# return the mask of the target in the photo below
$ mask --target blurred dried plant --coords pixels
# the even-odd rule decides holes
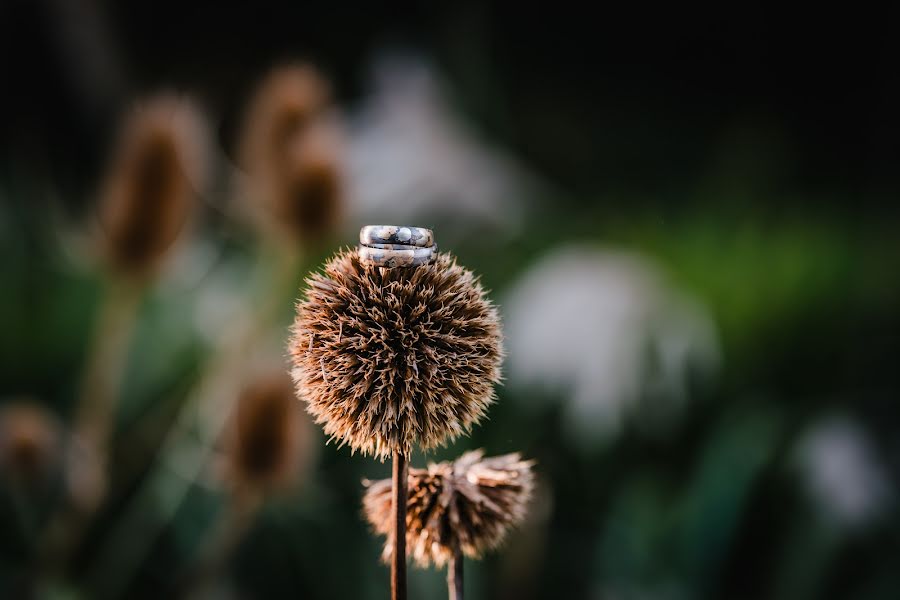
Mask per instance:
[[[425,469],[409,469],[407,515],[407,544],[416,563],[424,567],[431,565],[444,566],[458,551],[471,558],[480,558],[485,551],[497,548],[503,541],[510,528],[523,521],[534,486],[533,461],[524,461],[518,452],[484,459],[482,449],[465,453],[453,462],[432,463]],[[392,554],[391,523],[391,479],[364,483],[368,486],[363,502],[366,517],[376,532],[387,537],[383,557],[387,561]]]
[[[303,474],[309,462],[309,454],[313,451],[308,420],[296,404],[291,381],[287,374],[279,371],[258,377],[244,388],[238,399],[227,436],[227,478],[239,493],[263,493],[280,490],[296,483]]]
[[[440,254],[432,264],[412,269],[382,269],[361,265],[354,250],[344,250],[332,257],[322,272],[309,277],[306,298],[299,303],[289,346],[297,392],[327,434],[354,449],[383,459],[395,452],[408,455],[414,445],[430,449],[469,431],[484,415],[494,396],[493,385],[499,381],[502,345],[498,313],[473,273],[457,264],[449,254]]]
[[[101,304],[86,365],[74,426],[76,436],[89,453],[104,461],[111,430],[117,394],[141,298],[150,281],[186,226],[199,195],[205,188],[209,158],[208,140],[205,121],[198,109],[187,99],[163,92],[139,102],[123,121],[100,189],[99,218],[104,234],[104,252],[114,271]]]
[[[290,65],[274,69],[261,83],[247,110],[240,138],[239,161],[249,176],[244,193],[254,201],[243,207],[263,227],[304,245],[315,244],[331,233],[338,223],[343,207],[343,191],[339,143],[336,124],[330,113],[330,95],[327,84],[310,65]]]
[[[89,512],[94,509],[105,491],[106,481],[97,458],[66,430],[55,414],[37,402],[25,400],[9,402],[0,408],[0,473],[11,484],[30,492],[37,492],[56,481],[62,484],[66,506],[78,512]]]
[[[77,516],[92,513],[105,493],[106,477],[94,455],[85,453],[78,440],[69,433],[55,414],[39,403],[31,400],[15,400],[0,407],[0,486],[12,494],[20,523],[33,546],[38,561],[54,561],[67,554],[78,539],[82,522]],[[51,509],[50,513],[42,514],[47,507]]]
[[[105,232],[105,252],[109,260],[118,271],[132,275],[144,275],[158,266],[185,227],[197,197],[205,186],[208,159],[206,143],[205,124],[197,109],[187,100],[167,93],[141,101],[123,122],[101,189],[99,220]]]
[[[55,416],[42,406],[36,403],[27,401],[16,401],[0,407],[0,471],[11,484],[21,486],[25,489],[36,491],[50,482],[59,467],[63,444],[61,427]]]
[[[240,392],[224,438],[225,449],[222,475],[230,490],[225,507],[218,515],[212,528],[206,532],[195,557],[195,565],[183,585],[186,589],[185,597],[194,597],[214,588],[219,581],[230,557],[254,522],[267,495],[286,490],[300,482],[311,464],[314,454],[310,421],[297,404],[290,377],[282,369],[256,374]]]

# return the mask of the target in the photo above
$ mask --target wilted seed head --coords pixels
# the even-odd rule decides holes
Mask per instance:
[[[173,96],[160,96],[141,103],[126,119],[120,131],[118,142],[107,169],[100,205],[100,222],[106,234],[106,250],[113,265],[123,271],[141,274],[155,267],[179,235],[189,217],[195,197],[205,178],[206,160],[202,119],[188,103]]]
[[[454,462],[431,463],[427,469],[410,469],[408,483],[407,524],[407,546],[416,563],[424,567],[434,564],[440,567],[453,557],[456,548],[470,558],[479,558],[485,551],[499,546],[510,528],[523,521],[533,489],[533,461],[523,461],[518,453],[509,454],[485,459],[481,450],[466,452]],[[383,557],[387,562],[392,552],[391,479],[369,483],[363,502],[366,517],[377,533],[387,536]]]
[[[408,454],[415,444],[427,450],[469,431],[484,415],[494,396],[493,385],[500,379],[501,335],[497,312],[472,272],[458,265],[450,254],[438,254],[433,263],[412,269],[387,269],[361,265],[354,250],[343,250],[326,263],[324,271],[310,276],[305,299],[298,303],[289,348],[298,395],[307,402],[308,411],[324,426],[325,433],[356,450],[385,459],[395,451]]]
[[[331,231],[337,220],[341,204],[340,160],[334,123],[326,117],[329,93],[326,84],[312,67],[303,64],[277,68],[262,82],[247,111],[240,143],[240,159],[249,174],[250,192],[262,207],[249,207],[264,224],[276,226],[280,231],[305,242],[316,241]]]
[[[245,387],[239,396],[227,443],[228,470],[232,482],[239,488],[265,492],[279,489],[289,485],[301,474],[302,461],[309,437],[302,420],[302,412],[298,412],[290,378],[279,372],[260,377]]]
[[[22,401],[5,405],[0,410],[0,469],[6,477],[29,488],[40,485],[49,481],[60,462],[62,446],[62,433],[59,423],[51,413],[38,404]]]

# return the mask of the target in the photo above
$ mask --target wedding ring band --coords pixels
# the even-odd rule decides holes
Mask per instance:
[[[361,263],[368,265],[388,268],[405,267],[415,267],[430,263],[434,259],[436,252],[436,245],[425,248],[408,246],[404,247],[383,248],[359,244],[358,249],[358,256]]]
[[[359,239],[361,245],[374,247],[379,244],[392,244],[425,248],[433,247],[435,243],[433,231],[422,227],[387,225],[369,225],[361,228]]]

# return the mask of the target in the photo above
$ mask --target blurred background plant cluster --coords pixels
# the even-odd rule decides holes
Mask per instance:
[[[0,598],[381,598],[387,593],[387,569],[378,562],[380,543],[361,519],[362,479],[386,477],[388,466],[328,445],[294,396],[283,355],[294,303],[306,275],[368,222],[433,226],[439,244],[481,275],[501,311],[506,339],[505,383],[487,421],[455,446],[411,461],[415,467],[483,446],[489,455],[519,450],[537,461],[538,487],[528,518],[503,550],[467,567],[467,592],[472,599],[900,598],[900,407],[900,292],[897,153],[896,21],[844,14],[681,13],[593,15],[471,2],[352,10],[348,7],[8,0],[0,9],[2,90],[0,185]],[[442,597],[441,572],[411,570],[412,597]]]

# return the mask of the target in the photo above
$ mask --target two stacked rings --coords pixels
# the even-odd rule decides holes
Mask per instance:
[[[361,228],[358,249],[359,260],[363,264],[388,268],[403,267],[414,267],[430,263],[435,257],[437,248],[434,242],[434,236],[431,230],[419,227],[387,225],[369,225]]]

